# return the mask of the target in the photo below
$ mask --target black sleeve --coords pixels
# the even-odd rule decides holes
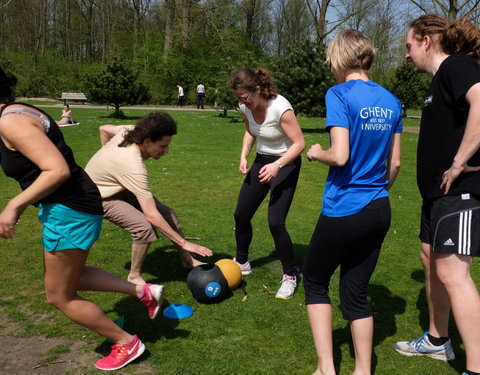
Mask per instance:
[[[444,61],[445,65],[442,74],[442,79],[452,96],[452,99],[456,102],[463,99],[470,88],[477,83],[480,82],[480,65],[473,59],[465,55],[457,54],[449,57]]]

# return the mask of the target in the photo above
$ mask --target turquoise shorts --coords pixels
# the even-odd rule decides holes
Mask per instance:
[[[42,203],[38,215],[39,220],[43,223],[42,239],[44,250],[51,252],[69,249],[74,249],[89,250],[93,244],[98,238],[101,230],[102,222],[102,216],[90,214],[72,209],[61,204],[48,204]]]

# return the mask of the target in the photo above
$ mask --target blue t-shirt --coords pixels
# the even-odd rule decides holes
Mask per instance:
[[[342,217],[358,213],[372,201],[389,195],[386,189],[388,181],[384,179],[386,172],[386,162],[394,133],[402,133],[401,103],[396,97],[383,87],[372,81],[351,80],[328,89],[326,96],[327,115],[326,124],[326,130],[338,126],[349,130],[349,142],[350,150],[348,162],[342,167],[330,167],[323,197],[322,215],[332,217]]]

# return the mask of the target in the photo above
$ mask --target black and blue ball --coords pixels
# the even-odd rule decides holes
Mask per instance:
[[[220,302],[231,294],[227,279],[224,276],[220,268],[214,264],[204,264],[193,268],[189,273],[187,279],[187,286],[191,291],[194,298],[201,303],[215,303]]]

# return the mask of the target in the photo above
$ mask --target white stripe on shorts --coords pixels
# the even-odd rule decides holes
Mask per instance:
[[[467,211],[460,212],[459,225],[459,230],[458,234],[459,238],[458,243],[458,253],[464,255],[470,255],[471,247],[471,229],[472,209]]]

